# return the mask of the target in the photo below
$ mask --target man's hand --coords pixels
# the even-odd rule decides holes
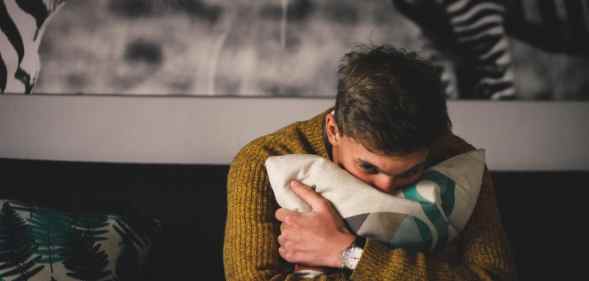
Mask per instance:
[[[280,245],[279,253],[287,262],[315,267],[332,267],[337,268],[341,266],[340,256],[343,250],[353,242],[355,236],[347,230],[341,218],[333,208],[330,202],[307,186],[297,181],[292,181],[290,185],[292,190],[308,204],[313,208],[310,212],[302,213],[281,208],[276,211],[275,215],[278,220],[282,222],[280,227],[281,233],[277,239]]]

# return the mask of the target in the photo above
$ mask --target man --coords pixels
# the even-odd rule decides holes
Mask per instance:
[[[335,107],[309,120],[295,123],[269,135],[256,139],[244,147],[234,159],[228,177],[228,208],[224,248],[225,275],[227,280],[297,280],[304,277],[293,272],[306,268],[321,269],[324,273],[315,278],[319,280],[457,280],[504,280],[513,278],[513,269],[504,232],[498,218],[493,185],[489,174],[485,172],[478,203],[467,226],[453,242],[438,252],[415,252],[400,248],[393,249],[376,240],[357,237],[346,229],[345,225],[328,201],[300,182],[292,182],[291,188],[313,208],[310,213],[298,213],[278,208],[269,185],[264,165],[266,158],[273,155],[292,154],[315,154],[330,159],[359,179],[384,192],[394,192],[418,180],[424,169],[453,156],[475,148],[451,133],[451,127],[438,70],[412,53],[406,53],[389,46],[372,48],[364,47],[346,54],[338,70],[338,89]]]

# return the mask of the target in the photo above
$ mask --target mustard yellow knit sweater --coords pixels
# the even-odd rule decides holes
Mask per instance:
[[[259,138],[246,145],[238,154],[232,162],[228,176],[227,195],[227,217],[224,241],[224,266],[226,279],[230,281],[239,280],[298,280],[292,273],[292,266],[284,261],[278,254],[279,223],[274,217],[274,212],[278,207],[269,184],[264,166],[264,162],[268,156],[286,154],[313,154],[328,158],[327,149],[322,136],[325,112],[309,120],[295,123],[276,132]],[[456,239],[441,252],[432,254],[423,252],[413,253],[400,249],[392,249],[380,242],[369,239],[365,245],[363,255],[353,273],[349,276],[340,271],[317,277],[314,280],[343,280],[347,278],[358,281],[401,280],[512,280],[514,271],[503,228],[499,221],[495,198],[494,186],[488,173],[486,172],[476,208],[467,226]],[[431,148],[429,157],[435,163],[475,148],[453,134],[441,138]]]

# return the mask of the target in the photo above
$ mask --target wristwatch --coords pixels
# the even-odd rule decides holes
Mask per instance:
[[[351,245],[342,252],[341,256],[342,268],[346,268],[351,270],[355,270],[363,252],[363,248],[365,243],[365,239],[359,236],[357,236],[355,240],[351,243]]]

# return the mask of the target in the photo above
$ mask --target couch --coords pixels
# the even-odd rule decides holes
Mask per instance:
[[[156,237],[147,262],[145,280],[223,280],[222,246],[226,208],[226,183],[227,165],[117,163],[105,162],[80,162],[14,159],[0,158],[0,168],[2,179],[0,197],[28,201],[42,206],[75,212],[87,212],[104,211],[119,213],[132,212],[145,216],[157,217],[162,222],[162,232]],[[589,180],[589,172],[574,171],[542,172],[492,171],[497,189],[498,208],[513,251],[520,280],[555,279],[564,280],[584,272],[581,260],[570,255],[579,250],[588,232],[582,229],[585,200],[578,192],[585,186],[581,182]]]

